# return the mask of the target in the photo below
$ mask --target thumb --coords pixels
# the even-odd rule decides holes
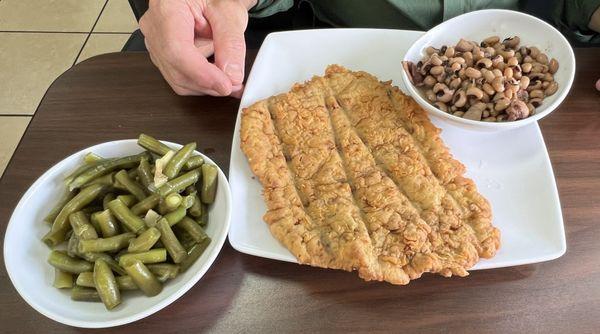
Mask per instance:
[[[237,1],[214,1],[206,8],[205,15],[210,25],[213,37],[215,57],[215,65],[222,70],[230,79],[233,85],[241,85],[244,78],[244,70],[246,46],[245,47],[244,33],[248,19],[247,9]]]

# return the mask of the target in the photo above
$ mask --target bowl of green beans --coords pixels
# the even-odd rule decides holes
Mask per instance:
[[[26,192],[16,207],[6,230],[4,246],[5,263],[10,279],[21,296],[35,309],[53,320],[76,327],[97,328],[117,326],[135,321],[155,313],[180,297],[200,280],[215,260],[227,236],[231,212],[231,194],[226,176],[212,160],[196,150],[196,142],[182,145],[158,140],[143,133],[136,139],[107,142],[79,151],[60,162],[43,174]]]

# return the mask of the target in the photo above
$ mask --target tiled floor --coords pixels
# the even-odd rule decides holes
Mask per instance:
[[[0,0],[0,174],[1,176],[19,141],[45,92],[53,80],[67,69],[81,61],[99,54],[120,51],[129,36],[138,26],[127,0]]]

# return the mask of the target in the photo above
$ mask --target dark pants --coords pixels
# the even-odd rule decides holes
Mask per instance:
[[[328,25],[316,19],[310,6],[306,3],[301,3],[296,0],[294,5],[290,10],[276,14],[266,18],[250,18],[245,35],[247,48],[251,49],[255,49],[259,48],[267,34],[276,31],[328,27]],[[138,28],[130,37],[121,51],[146,51],[144,40],[144,36]],[[148,0],[128,0],[135,16],[138,21],[148,8]]]

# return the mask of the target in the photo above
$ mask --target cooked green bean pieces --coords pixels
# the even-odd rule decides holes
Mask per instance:
[[[163,172],[169,179],[172,179],[178,175],[181,170],[188,159],[192,154],[196,148],[196,143],[192,142],[185,145],[176,152],[174,156],[170,159]]]
[[[67,191],[61,198],[57,204],[56,205],[48,214],[44,219],[44,221],[50,224],[52,224],[60,212],[67,203],[76,195],[76,191]]]
[[[91,180],[91,181],[83,185],[85,186],[83,187],[95,184],[100,184],[104,185],[109,186],[114,184],[114,179],[115,173],[110,173],[105,175],[104,175]]]
[[[161,235],[160,240],[167,250],[172,259],[174,263],[180,263],[187,255],[187,253],[176,237],[171,228],[168,221],[164,217],[157,222],[156,228],[160,231]]]
[[[72,288],[73,286],[73,277],[72,273],[71,273],[55,268],[55,273],[53,285],[54,287],[59,289],[68,288]]]
[[[137,179],[138,175],[137,171],[137,167],[133,168],[132,168],[128,170],[127,169],[127,174],[130,179],[135,181]]]
[[[121,298],[120,293],[114,274],[106,262],[99,258],[95,263],[93,273],[93,277],[94,285],[103,303],[109,311],[121,303]]]
[[[115,252],[127,247],[129,243],[129,240],[135,238],[135,234],[128,232],[107,238],[101,238],[85,240],[79,240],[78,249],[79,253],[96,252]]]
[[[160,232],[154,227],[150,227],[142,233],[136,238],[129,241],[128,252],[141,252],[150,250],[156,243],[160,238]]]
[[[126,170],[121,170],[115,174],[115,178],[120,184],[124,186],[127,191],[135,196],[138,201],[140,201],[146,198],[146,194],[142,186],[135,181],[130,178]]]
[[[54,267],[61,270],[71,273],[77,274],[83,272],[92,270],[93,266],[92,264],[86,261],[73,258],[69,256],[64,251],[52,250],[48,258],[48,263]]]
[[[179,271],[179,266],[174,264],[164,263],[160,263],[156,264],[148,264],[147,266],[150,271],[156,276],[159,281],[164,282],[169,279],[173,279],[178,275]]]
[[[99,238],[95,228],[92,225],[87,217],[87,215],[81,211],[79,211],[74,213],[69,216],[69,220],[73,231],[73,235],[80,240],[94,239]]]
[[[97,154],[93,152],[89,152],[84,156],[84,160],[83,158],[85,164],[92,164],[106,159]]]
[[[179,265],[181,272],[184,272],[195,263],[195,262],[204,252],[209,244],[210,244],[211,240],[210,238],[206,238],[200,243],[193,246],[187,253],[187,255]]]
[[[218,173],[216,167],[208,164],[201,165],[202,175],[201,202],[208,204],[212,204],[214,201],[217,188]]]
[[[131,207],[131,211],[134,215],[138,216],[143,214],[149,210],[152,209],[158,205],[161,199],[159,195],[157,194],[152,194]]]
[[[182,206],[180,206],[180,207],[173,211],[168,213],[163,216],[168,222],[170,226],[172,226],[176,224],[180,221],[186,216],[186,212],[187,212],[186,208]]]
[[[120,276],[116,277],[117,283],[120,290],[138,290],[138,288],[130,276],[126,275],[122,276]]]
[[[204,227],[208,224],[209,218],[209,214],[208,205],[202,203],[202,210],[200,218],[198,219],[198,223],[203,227]]]
[[[138,166],[138,177],[141,184],[147,189],[149,189],[149,187],[153,182],[153,175],[150,164],[149,165],[148,159],[143,158]]]
[[[163,248],[156,248],[143,252],[131,253],[127,253],[120,256],[119,263],[123,268],[131,264],[135,261],[140,261],[145,264],[150,263],[159,263],[167,261],[167,251]]]
[[[75,286],[71,291],[71,299],[75,301],[97,302],[101,302],[101,300],[98,291],[95,289],[78,286]]]
[[[65,177],[64,181],[67,186],[71,183],[72,183],[75,178],[85,172],[90,170],[95,167],[105,162],[107,160],[101,160],[99,161],[93,162],[89,164],[84,164],[75,169],[75,170]]]
[[[176,193],[172,193],[172,194],[167,195],[164,200],[164,205],[167,212],[169,212],[173,211],[178,208],[181,204],[183,200],[183,198],[180,194]]]
[[[137,143],[142,147],[149,151],[158,155],[162,156],[167,153],[170,149],[169,147],[156,139],[148,135],[144,134],[140,134]]]
[[[103,208],[104,210],[108,209],[108,205],[107,207],[108,202],[112,201],[112,200],[116,199],[116,195],[115,194],[111,192],[112,193],[107,193],[103,198],[102,202]]]
[[[117,200],[118,199],[129,208],[136,204],[138,201],[136,197],[133,195],[130,194],[126,195],[121,195],[117,196]]]
[[[186,216],[176,225],[184,230],[198,243],[209,237],[198,223],[192,219]]]
[[[79,255],[78,248],[78,238],[73,234],[70,235],[67,245],[67,254],[72,257],[75,257]]]
[[[201,156],[197,155],[195,156],[193,156],[189,157],[184,166],[185,170],[191,170],[200,167],[203,163],[204,165],[204,160]]]
[[[81,257],[90,262],[94,262],[99,259],[103,259],[111,268],[112,270],[120,275],[125,275],[126,273],[122,267],[120,267],[117,261],[107,254],[98,252],[87,252],[89,253],[85,253],[78,255]]]
[[[147,227],[155,227],[158,221],[158,220],[162,218],[162,216],[152,210],[149,210],[146,214],[144,218],[144,221]]]
[[[136,260],[129,265],[124,268],[133,281],[143,293],[147,296],[154,296],[158,294],[162,291],[162,285],[152,273],[141,261]]]
[[[197,243],[191,235],[185,230],[176,224],[172,229],[183,247],[187,250],[191,249],[193,245]]]
[[[188,191],[188,196],[192,196],[193,200],[193,201],[192,205],[188,208],[188,212],[192,217],[196,218],[200,218],[202,214],[202,207],[200,199],[194,186],[191,186],[186,189],[187,193]]]
[[[130,230],[138,234],[142,232],[145,228],[145,224],[143,220],[139,217],[131,212],[131,211],[120,199],[116,199],[108,203],[108,207],[113,215]]]
[[[187,187],[196,183],[199,179],[201,175],[200,169],[194,169],[171,180],[166,183],[160,187],[157,190],[160,195],[164,197],[172,193],[179,193]]]
[[[80,187],[84,184],[95,178],[106,174],[111,172],[115,170],[122,169],[131,168],[137,165],[143,157],[149,158],[150,154],[148,152],[144,152],[139,154],[116,159],[104,161],[88,170],[85,171],[75,178],[69,185],[69,190],[75,189]]]
[[[46,244],[53,247],[59,244],[65,240],[66,233],[70,227],[68,220],[70,214],[80,210],[91,202],[104,190],[104,186],[100,185],[91,185],[91,186],[84,188],[64,206],[54,221],[51,231],[45,235],[43,239]]]
[[[115,277],[119,290],[136,290],[138,289],[134,282],[129,276],[125,275],[126,276],[117,276]],[[76,283],[78,286],[85,287],[95,288],[93,277],[93,272],[84,272],[79,274],[76,280]]]
[[[117,220],[111,213],[109,209],[94,213],[91,217],[91,221],[97,223],[100,229],[101,233],[104,238],[111,237],[116,235],[120,233],[119,225]]]

